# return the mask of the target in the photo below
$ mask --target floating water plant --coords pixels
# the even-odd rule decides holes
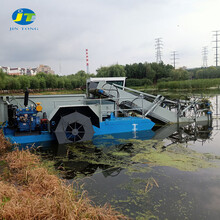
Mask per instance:
[[[59,158],[56,167],[62,167],[62,170],[67,171],[63,174],[68,178],[82,177],[90,175],[96,172],[103,172],[103,175],[108,175],[109,171],[114,169],[121,170],[125,169],[126,174],[149,172],[153,167],[164,166],[172,167],[184,171],[195,171],[201,168],[213,167],[215,165],[213,161],[218,158],[209,154],[202,154],[185,147],[183,145],[175,143],[166,147],[163,141],[153,140],[147,140],[143,141],[134,139],[132,140],[120,140],[118,145],[113,145],[105,147],[104,145],[97,147],[90,142],[70,145],[67,152],[67,157],[63,158]]]
[[[147,184],[145,188],[145,192],[147,193],[152,189],[153,189],[154,185],[155,186],[158,188],[159,188],[159,186],[156,180],[152,177],[151,176],[148,180]]]
[[[200,168],[204,168],[213,167],[214,165],[209,160],[210,157],[207,157],[205,154],[199,153],[183,146],[180,144],[174,144],[169,146],[165,148],[162,141],[158,141],[157,143],[151,143],[151,147],[147,141],[142,141],[144,142],[137,141],[139,142],[134,143],[134,148],[138,149],[138,153],[134,155],[131,159],[134,162],[138,163],[147,164],[150,166],[167,166],[176,168],[183,171],[195,171],[199,169]]]

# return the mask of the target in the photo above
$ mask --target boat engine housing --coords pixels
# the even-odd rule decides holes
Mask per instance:
[[[16,118],[17,130],[21,132],[28,132],[35,131],[39,130],[40,126],[40,117],[37,116],[38,111],[32,105],[30,108],[26,107],[22,109],[17,109],[16,112]]]

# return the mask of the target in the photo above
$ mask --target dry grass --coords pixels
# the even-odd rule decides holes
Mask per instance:
[[[102,207],[93,206],[91,202],[87,197],[85,192],[81,193],[77,190],[73,190],[73,186],[68,186],[65,182],[54,175],[50,174],[46,168],[42,167],[39,157],[31,153],[27,150],[22,151],[16,150],[3,155],[1,159],[5,161],[7,165],[8,172],[7,179],[4,175],[4,180],[0,181],[0,219],[12,220],[39,219],[69,220],[76,219],[96,219],[100,220],[105,219],[111,220],[118,219],[127,219],[127,218],[106,205]]]
[[[6,140],[4,136],[3,131],[4,130],[0,129],[0,154],[5,153],[7,149],[9,149],[11,146],[11,144]]]

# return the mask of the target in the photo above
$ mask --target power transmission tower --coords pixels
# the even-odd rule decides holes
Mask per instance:
[[[162,56],[162,49],[163,43],[162,42],[162,38],[156,38],[155,41],[156,57],[156,62],[158,63],[162,62],[162,58],[161,60]]]
[[[208,51],[207,46],[206,46],[202,48],[202,56],[203,62],[202,66],[203,68],[207,68],[208,64],[207,65],[208,57]]]
[[[216,39],[212,42],[215,42],[215,47],[212,48],[215,48],[215,58],[216,68],[218,65],[218,57],[219,59],[218,54],[218,50],[219,48],[218,43],[220,40],[219,41],[218,37],[220,34],[219,35],[219,30],[215,30],[217,31],[212,31],[214,32],[213,35],[215,38]]]
[[[174,67],[175,70],[176,64],[176,60],[178,59],[177,55],[178,57],[177,51],[172,51],[171,53],[171,57],[172,63]]]

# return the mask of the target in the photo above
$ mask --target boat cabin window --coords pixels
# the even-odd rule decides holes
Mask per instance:
[[[116,84],[122,86],[123,86],[124,81],[105,81],[109,84]]]

